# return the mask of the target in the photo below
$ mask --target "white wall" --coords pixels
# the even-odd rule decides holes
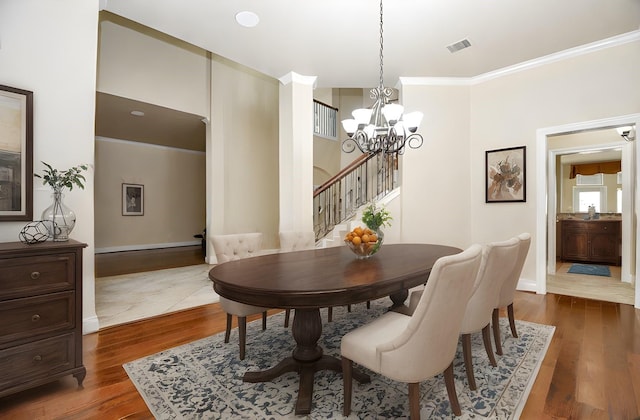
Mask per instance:
[[[208,178],[207,193],[211,201],[207,231],[208,235],[259,232],[264,234],[263,247],[275,249],[278,245],[279,202],[278,179],[278,136],[279,82],[214,55],[212,65],[211,118],[207,149]],[[215,255],[209,240],[208,258]]]
[[[423,111],[424,118],[418,131],[424,138],[424,144],[418,149],[407,149],[400,161],[402,193],[402,214],[397,219],[402,224],[401,233],[403,242],[436,243],[464,248],[470,245],[471,240],[470,209],[471,188],[477,188],[471,180],[470,171],[471,162],[474,158],[470,153],[470,132],[469,128],[470,112],[470,90],[468,86],[431,86],[421,85],[419,80],[403,79],[402,102],[406,111]]]
[[[199,243],[192,235],[201,233],[205,226],[205,153],[135,142],[101,138],[96,138],[95,202],[95,240],[96,252],[107,252],[154,247],[178,246]],[[122,187],[123,183],[144,185],[144,216],[122,216]]]
[[[40,161],[46,161],[61,170],[84,163],[92,166],[85,175],[87,180],[85,190],[77,189],[65,192],[65,202],[77,214],[77,222],[71,238],[89,244],[84,251],[83,270],[84,280],[83,299],[84,303],[83,312],[85,333],[97,329],[97,319],[95,315],[94,280],[94,201],[93,203],[94,124],[98,21],[98,0],[59,0],[54,2],[34,0],[1,0],[0,5],[0,80],[2,84],[34,92],[34,172],[41,172],[43,167]],[[51,203],[51,189],[34,180],[34,219],[38,220],[42,211]],[[26,222],[2,222],[0,226],[0,241],[6,242],[17,241],[19,232]]]
[[[638,41],[560,61],[491,80],[473,86],[471,101],[471,213],[471,239],[475,242],[482,242],[509,237],[524,231],[534,234],[536,230],[536,191],[547,186],[536,184],[536,129],[636,113],[640,110],[640,80],[637,76],[640,65],[640,50]],[[484,199],[484,154],[487,150],[525,145],[527,149],[527,199],[526,203],[499,203],[485,204]],[[532,237],[531,251],[526,261],[522,276],[525,282],[535,286],[536,252],[537,242],[547,239]]]
[[[153,104],[198,115],[207,116],[209,111],[208,85],[209,87],[208,60],[206,51],[110,13],[102,11],[100,24],[99,69],[97,87],[98,91]]]

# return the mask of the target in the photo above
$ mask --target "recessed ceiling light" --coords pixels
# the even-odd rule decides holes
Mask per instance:
[[[140,117],[145,115],[146,114],[142,111],[136,110],[130,111],[131,115],[137,116],[141,116]]]
[[[238,24],[245,27],[255,27],[259,22],[259,18],[257,14],[253,12],[249,11],[243,11],[236,14],[235,18]]]

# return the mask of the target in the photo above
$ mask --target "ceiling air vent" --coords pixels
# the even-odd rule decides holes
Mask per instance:
[[[452,53],[454,53],[461,50],[471,46],[470,40],[466,39],[462,39],[464,40],[459,41],[448,46],[447,47],[448,50]]]

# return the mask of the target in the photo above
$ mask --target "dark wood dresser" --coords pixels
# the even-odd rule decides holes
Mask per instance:
[[[18,242],[0,244],[0,397],[49,382],[67,375],[74,375],[80,387],[87,372],[82,361],[82,252],[86,244],[71,240],[64,242],[46,242],[29,245]]]
[[[621,261],[621,255],[620,251],[621,241],[621,220],[572,220],[563,220],[561,228],[562,236],[562,260],[612,264],[615,265],[620,265]]]

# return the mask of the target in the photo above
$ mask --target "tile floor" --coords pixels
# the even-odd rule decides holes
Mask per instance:
[[[213,265],[203,264],[191,266],[153,271],[96,278],[96,311],[101,329],[107,327],[206,304],[217,302],[219,297],[213,290],[208,274]]]
[[[633,305],[635,301],[635,289],[633,285],[621,282],[621,267],[617,266],[609,266],[611,273],[611,277],[573,274],[567,272],[571,266],[571,262],[558,262],[556,266],[556,275],[547,275],[547,292],[611,302],[628,304]]]

